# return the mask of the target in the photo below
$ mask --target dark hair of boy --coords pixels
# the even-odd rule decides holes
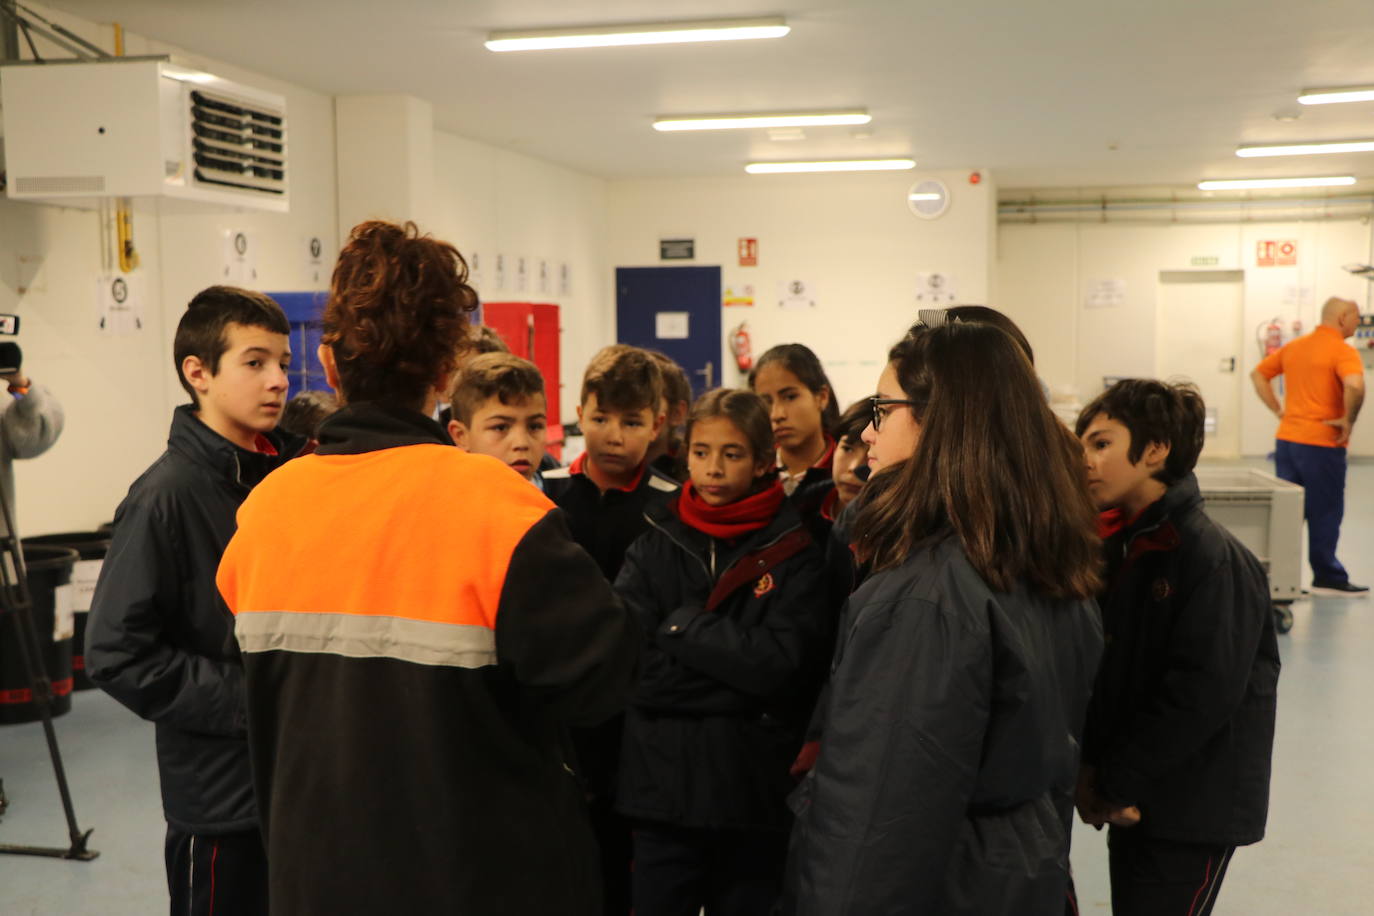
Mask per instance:
[[[593,358],[585,371],[579,402],[585,405],[592,394],[596,395],[599,409],[632,410],[649,409],[655,413],[659,410],[664,391],[663,373],[657,361],[646,350],[623,344],[615,344],[603,348]]]
[[[1101,543],[1095,532],[1097,513],[1087,489],[1081,448],[1046,405],[1031,365],[1013,338],[995,327],[960,322],[935,328],[916,328],[888,354],[923,431],[913,457],[882,475],[878,492],[865,504],[856,523],[859,557],[880,570],[898,565],[919,549],[947,536],[956,537],[974,568],[993,590],[1010,591],[1021,581],[1034,592],[1053,598],[1087,598],[1100,588]],[[979,417],[979,434],[968,434],[969,417]]]
[[[663,375],[664,389],[664,395],[669,404],[669,414],[673,405],[684,402],[690,405],[692,401],[692,391],[690,383],[685,371],[679,364],[670,357],[660,351],[649,349],[647,351],[658,363]]]
[[[313,390],[305,390],[292,397],[287,403],[283,411],[278,427],[292,433],[310,439],[318,438],[316,434],[321,422],[339,409],[337,397],[329,392]]]
[[[777,363],[790,372],[811,392],[818,393],[823,389],[829,391],[830,399],[822,413],[822,428],[827,434],[831,433],[839,419],[839,410],[834,389],[819,359],[812,350],[802,344],[792,343],[773,346],[763,354],[750,372],[749,385],[753,388],[756,375],[765,366]]]
[[[761,397],[748,390],[722,388],[713,390],[701,396],[691,408],[686,425],[686,441],[690,443],[692,430],[695,424],[711,419],[722,418],[729,420],[745,437],[751,449],[751,458],[756,461],[765,460],[772,463],[774,448],[774,439],[768,409]],[[766,478],[771,482],[771,474]]]
[[[860,442],[863,431],[872,421],[872,409],[871,402],[865,398],[850,405],[840,416],[833,430],[833,435],[837,441],[843,439],[856,444]]]
[[[496,331],[487,325],[480,325],[473,329],[469,344],[470,349],[477,354],[495,353],[499,352],[510,353],[509,347]]]
[[[1081,437],[1095,418],[1102,413],[1126,427],[1132,440],[1126,457],[1134,464],[1139,462],[1146,448],[1152,443],[1168,445],[1170,450],[1163,467],[1154,477],[1167,485],[1179,482],[1194,469],[1204,444],[1205,434],[1205,404],[1197,387],[1189,383],[1170,384],[1151,379],[1126,379],[1117,383],[1097,397],[1081,411],[1075,426],[1075,434]]]
[[[196,392],[182,373],[182,365],[188,356],[196,356],[212,375],[218,374],[221,359],[228,348],[227,327],[232,324],[260,328],[284,335],[290,335],[290,324],[280,305],[263,293],[235,287],[218,285],[206,288],[192,298],[178,323],[173,344],[174,365],[178,381],[196,403]]]
[[[467,426],[484,403],[494,397],[505,405],[512,405],[536,396],[545,395],[544,380],[538,368],[533,363],[504,351],[484,353],[466,362],[458,372],[449,396],[453,419]]]
[[[340,383],[340,397],[344,402],[376,401],[421,408],[436,380],[453,370],[466,332],[467,314],[477,309],[478,295],[467,283],[468,265],[454,246],[421,234],[413,221],[403,225],[375,220],[356,225],[342,250],[331,281],[331,292],[324,311],[322,344],[333,349]]]

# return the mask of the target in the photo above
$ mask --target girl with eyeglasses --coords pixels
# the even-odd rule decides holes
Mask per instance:
[[[1095,532],[1095,511],[1083,480],[1081,451],[1047,406],[1026,353],[1008,333],[982,323],[959,322],[916,331],[893,348],[873,402],[874,422],[865,436],[876,474],[856,522],[857,551],[874,571],[849,601],[831,676],[819,759],[793,798],[795,822],[782,911],[793,916],[838,916],[894,912],[1023,916],[1058,916],[1065,911],[1069,884],[1068,853],[1079,738],[1102,647],[1102,630],[1092,597],[1100,586],[1100,543]]]

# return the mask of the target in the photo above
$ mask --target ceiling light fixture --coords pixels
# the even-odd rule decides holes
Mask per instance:
[[[1374,87],[1364,86],[1327,89],[1304,90],[1297,100],[1300,104],[1311,105],[1374,101]]]
[[[863,160],[806,161],[790,162],[763,162],[746,164],[745,171],[751,174],[770,174],[816,172],[908,170],[917,166],[913,159],[868,159]]]
[[[864,110],[857,109],[843,111],[737,115],[731,114],[665,117],[657,118],[653,124],[654,129],[662,132],[681,131],[794,127],[860,125],[870,123],[873,118]]]
[[[1197,186],[1199,190],[1231,190],[1296,188],[1354,185],[1357,180],[1351,176],[1331,176],[1326,177],[1233,180],[1208,180],[1199,182]]]
[[[661,44],[777,38],[787,35],[790,30],[781,16],[760,18],[633,24],[571,28],[491,32],[485,44],[486,48],[495,52]]]
[[[1352,140],[1346,141],[1318,142],[1297,144],[1243,146],[1236,149],[1236,156],[1243,158],[1253,158],[1362,152],[1374,152],[1374,140]]]

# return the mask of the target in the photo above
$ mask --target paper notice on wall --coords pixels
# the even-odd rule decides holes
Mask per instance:
[[[655,315],[656,338],[662,340],[680,340],[689,338],[690,322],[690,312],[660,312]]]
[[[503,254],[498,253],[495,257],[495,290],[504,290],[506,286],[505,259]]]
[[[258,275],[256,260],[257,256],[257,242],[255,234],[246,230],[224,230],[222,238],[222,280],[223,284],[256,289]]]
[[[538,290],[541,295],[549,295],[549,272],[547,260],[540,259],[539,263],[538,272]]]
[[[1284,288],[1282,299],[1282,303],[1287,306],[1298,306],[1311,301],[1313,289],[1311,286],[1289,285]]]
[[[946,273],[941,272],[917,273],[917,283],[916,302],[925,305],[938,305],[943,306],[952,304],[957,301],[957,294],[953,278]]]
[[[107,274],[97,277],[95,283],[98,329],[103,336],[121,336],[135,333],[142,330],[143,290],[143,277],[140,271],[128,274]]]
[[[1086,307],[1095,308],[1117,307],[1125,304],[1126,290],[1126,280],[1112,278],[1095,280],[1089,284],[1086,300]]]
[[[726,307],[754,307],[755,301],[754,288],[752,284],[742,284],[735,286],[727,286],[724,290],[722,304]]]
[[[72,601],[73,611],[77,613],[84,613],[89,611],[91,607],[96,584],[104,561],[96,558],[95,560],[79,560],[74,565],[70,584],[73,591]]]
[[[528,280],[527,263],[525,257],[518,257],[517,259],[515,292],[524,293],[528,287]]]
[[[54,590],[54,618],[53,641],[58,642],[71,639],[74,635],[73,586],[69,584],[58,586]]]
[[[324,254],[324,245],[322,239],[317,236],[310,236],[305,239],[303,246],[306,262],[305,266],[314,288],[322,288],[328,285],[329,278],[328,268],[325,263]]]
[[[570,296],[572,292],[571,278],[569,265],[565,262],[561,262],[559,266],[559,295],[565,297]]]
[[[817,298],[814,286],[807,281],[795,279],[787,281],[783,281],[778,284],[778,303],[780,308],[787,309],[814,309],[817,305]]]
[[[480,293],[483,287],[482,260],[481,256],[479,252],[474,251],[468,258],[468,273],[467,284],[472,288]]]

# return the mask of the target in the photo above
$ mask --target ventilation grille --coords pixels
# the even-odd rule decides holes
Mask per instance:
[[[245,102],[227,95],[196,89],[189,94],[192,156],[195,164],[194,177],[198,183],[231,187],[262,194],[283,195],[286,191],[286,126],[284,114],[281,110],[256,102]]]
[[[15,193],[20,194],[102,194],[105,189],[105,180],[103,176],[30,177],[18,176],[15,179]]]

